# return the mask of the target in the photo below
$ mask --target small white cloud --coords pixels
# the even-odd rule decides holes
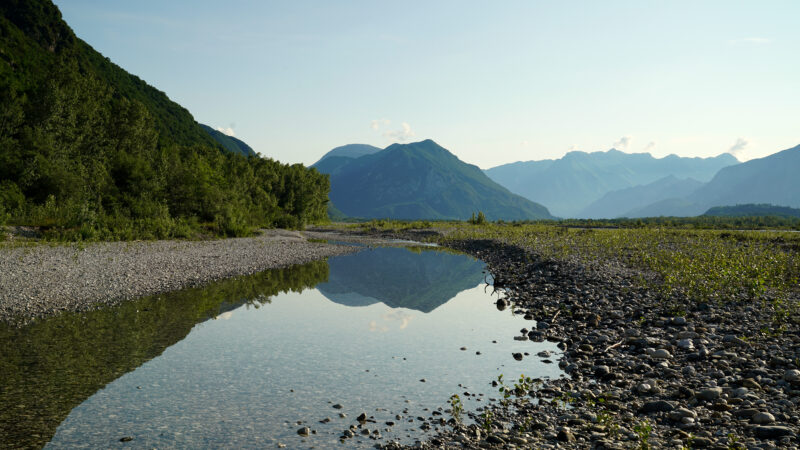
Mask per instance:
[[[523,147],[527,147],[529,145],[529,141],[525,140],[521,141],[520,145]]]
[[[613,144],[613,148],[617,149],[618,150],[627,150],[627,149],[630,145],[632,141],[633,137],[629,135],[627,135],[622,137],[617,141]]]
[[[746,148],[750,146],[751,142],[744,138],[739,137],[736,141],[733,146],[731,146],[728,152],[735,157],[739,157],[746,149]]]
[[[650,152],[654,150],[656,146],[656,142],[652,141],[651,142],[647,144],[648,145],[644,148],[644,152]]]
[[[408,326],[410,322],[414,315],[412,315],[400,310],[396,310],[385,314],[382,317],[383,320],[388,321],[396,321],[400,322],[399,327],[400,331],[404,329]]]
[[[387,126],[391,123],[390,120],[386,119],[375,119],[377,120],[372,120],[371,123],[370,127],[374,130],[379,130],[382,126]]]
[[[404,142],[411,138],[415,136],[415,134],[408,123],[404,122],[401,125],[402,128],[398,130],[388,130],[383,133],[383,136],[392,140],[399,142]]]
[[[568,151],[572,152],[570,151],[577,151],[579,147],[576,145],[571,145],[568,150]]]
[[[772,39],[760,37],[749,37],[745,38],[734,39],[729,41],[732,44],[768,44],[772,42]]]
[[[235,136],[235,133],[232,127],[222,128],[224,127],[216,127],[216,130],[225,134],[229,136]]]

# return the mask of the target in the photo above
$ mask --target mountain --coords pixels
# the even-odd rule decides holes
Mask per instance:
[[[679,179],[671,174],[652,183],[609,192],[579,212],[577,216],[583,218],[608,218],[627,217],[630,212],[654,203],[671,198],[687,196],[705,184],[692,178]]]
[[[379,152],[354,158],[343,156],[328,156],[313,166],[319,171],[330,175],[331,190],[330,199],[337,208],[350,217],[374,218],[463,220],[482,210],[489,220],[552,219],[546,208],[512,193],[491,180],[476,166],[464,163],[451,153],[430,139],[421,142],[406,144],[394,144]]]
[[[169,99],[166,94],[119,67],[76,36],[62,18],[59,9],[49,0],[4,0],[0,2],[0,221],[42,228],[63,239],[88,240],[148,239],[193,236],[198,234],[245,235],[259,227],[294,227],[325,218],[328,188],[328,178],[299,164],[288,165],[266,158],[242,158],[243,142],[225,138],[221,145],[185,108]],[[230,145],[240,150],[234,154],[225,150]]]
[[[318,165],[327,158],[332,157],[357,158],[363,156],[376,153],[382,150],[381,148],[365,144],[350,144],[338,147],[337,147],[328,152],[313,165],[316,166]]]
[[[244,142],[234,137],[221,132],[201,123],[200,125],[206,132],[212,136],[212,138],[230,152],[240,154],[244,156],[255,156],[256,152],[248,145]]]
[[[649,205],[636,211],[637,217],[672,216],[694,216],[701,215],[710,208],[717,206],[727,206],[745,204],[770,204],[796,208],[800,206],[800,145],[793,148],[782,151],[769,156],[721,169],[713,179],[688,196],[669,199]]]
[[[671,175],[677,178],[691,178],[704,182],[710,180],[721,168],[739,163],[731,154],[724,154],[711,158],[688,158],[672,155],[662,158],[655,158],[648,153],[629,154],[611,148],[610,151],[589,153],[578,151],[569,152],[561,159],[510,163],[485,170],[488,176],[511,191],[548,207],[554,215],[565,217],[578,217],[582,210],[603,197],[606,193],[639,185],[646,185]]]
[[[788,218],[800,218],[800,209],[772,205],[770,204],[741,204],[733,206],[720,206],[711,208],[703,214],[707,216],[728,217],[761,217],[768,216]]]
[[[462,291],[476,286],[482,282],[485,263],[465,255],[450,253],[439,250],[413,250],[405,248],[382,247],[328,259],[329,270],[328,281],[315,286],[319,291],[333,302],[349,306],[366,306],[381,302],[392,308],[406,308],[428,313],[445,303]]]

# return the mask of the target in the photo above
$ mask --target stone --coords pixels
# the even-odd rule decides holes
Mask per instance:
[[[311,431],[309,427],[301,427],[301,428],[297,430],[297,434],[301,436],[309,436]]]
[[[787,370],[784,374],[783,379],[787,382],[791,384],[800,384],[800,370],[793,369],[791,370]]]
[[[762,425],[768,425],[775,422],[775,417],[771,414],[767,412],[758,412],[752,416],[751,421],[752,423]]]
[[[716,387],[714,388],[710,388],[702,390],[697,394],[697,397],[702,400],[708,401],[712,401],[718,398],[722,395],[722,388]]]
[[[336,405],[335,403],[332,407],[336,409],[342,409],[343,407],[344,406],[338,403]]]
[[[486,441],[487,442],[491,444],[501,445],[505,445],[505,440],[493,434],[491,434],[487,436]]]
[[[670,411],[668,415],[670,419],[677,422],[681,422],[685,418],[690,418],[694,419],[698,416],[696,413],[686,408],[677,408],[677,409]]]
[[[651,355],[651,358],[663,360],[672,358],[672,356],[668,350],[664,349],[657,349],[659,350],[655,350]]]
[[[640,413],[648,414],[658,412],[667,412],[671,411],[675,409],[675,405],[673,403],[663,400],[659,400],[655,401],[647,402],[640,408]]]
[[[365,422],[367,418],[367,417],[366,413],[363,412],[357,416],[357,421],[361,422]]]
[[[759,426],[755,427],[753,431],[756,437],[770,439],[780,438],[788,436],[793,438],[795,435],[794,431],[788,427],[782,426],[774,426]]]
[[[577,440],[576,439],[573,433],[567,428],[563,428],[558,432],[557,437],[557,439],[562,442],[574,442]]]
[[[520,361],[524,358],[523,357],[522,353],[512,353],[513,358],[518,361]]]

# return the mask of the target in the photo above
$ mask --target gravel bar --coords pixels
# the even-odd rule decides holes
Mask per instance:
[[[281,230],[269,230],[256,237],[203,241],[146,241],[59,245],[51,246],[45,244],[0,246],[0,321],[19,323],[65,311],[81,311],[130,299],[203,285],[216,280],[255,273],[268,269],[279,268],[357,251],[359,247],[310,242],[301,233]]]

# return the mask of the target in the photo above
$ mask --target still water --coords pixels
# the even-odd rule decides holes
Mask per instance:
[[[0,328],[0,368],[4,377],[0,401],[0,440],[23,446],[74,447],[273,447],[282,442],[290,448],[371,447],[377,442],[360,434],[341,445],[339,438],[363,411],[372,419],[365,427],[380,431],[382,439],[412,443],[422,435],[419,418],[446,409],[451,394],[459,394],[467,409],[483,405],[498,393],[489,383],[502,373],[506,376],[558,377],[560,372],[555,364],[545,364],[535,354],[543,350],[559,353],[554,344],[513,341],[518,329],[536,324],[495,308],[484,264],[468,256],[432,248],[372,248],[320,262],[224,281],[202,289],[192,289],[83,314],[64,314],[20,329]],[[298,436],[297,430],[306,425],[315,433],[307,437]],[[513,360],[511,352],[529,352],[522,361]]]

